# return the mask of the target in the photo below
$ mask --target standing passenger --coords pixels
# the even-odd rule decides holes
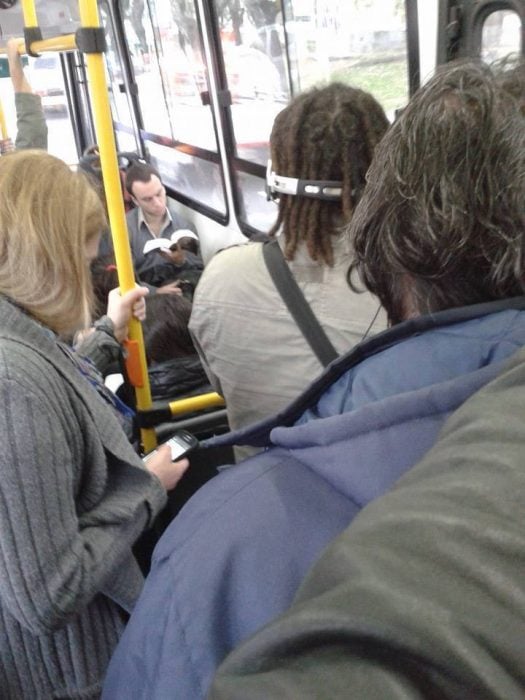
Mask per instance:
[[[337,83],[323,88],[315,88],[299,96],[276,117],[271,136],[270,187],[286,178],[331,183],[332,198],[324,199],[307,187],[294,194],[279,194],[278,217],[269,234],[276,239],[292,274],[337,353],[343,353],[362,340],[368,331],[382,330],[387,325],[383,315],[375,319],[380,303],[369,294],[357,295],[349,289],[346,276],[352,253],[348,237],[342,233],[343,224],[350,220],[365,183],[365,177],[376,146],[389,125],[382,108],[372,96],[361,90]],[[190,326],[214,388],[225,397],[230,427],[234,429],[250,424],[282,409],[323,369],[320,361],[305,340],[274,285],[263,258],[263,243],[258,242],[229,248],[221,252],[208,264],[196,290]]]
[[[215,444],[255,444],[268,449],[238,466],[223,470],[193,497],[159,541],[147,583],[110,665],[105,691],[107,700],[163,699],[176,693],[177,700],[205,698],[215,668],[230,650],[288,608],[305,574],[327,544],[347,527],[362,508],[384,493],[431,449],[446,418],[473,394],[499,374],[512,354],[525,345],[525,208],[525,119],[520,102],[502,89],[498,74],[479,63],[446,67],[416,94],[377,148],[367,184],[350,225],[357,265],[368,288],[379,296],[394,327],[361,344],[334,363],[285,411],[237,434],[215,439]]]
[[[187,465],[187,461],[171,464],[169,448],[163,446],[148,462],[148,472],[130,445],[121,427],[122,416],[92,363],[75,353],[59,339],[87,325],[91,295],[89,259],[96,254],[100,234],[106,223],[102,204],[83,176],[72,173],[65,163],[43,152],[27,150],[11,153],[0,160],[0,373],[2,449],[0,453],[0,693],[3,698],[81,698],[89,700],[99,697],[106,666],[142,586],[142,576],[130,549],[137,537],[153,520],[166,500],[165,490],[173,488]],[[81,349],[101,370],[117,356],[132,312],[142,318],[144,289],[137,288],[120,297],[115,290],[110,296],[107,315],[99,321]]]

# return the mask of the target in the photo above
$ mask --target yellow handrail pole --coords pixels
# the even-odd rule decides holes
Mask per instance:
[[[38,27],[38,24],[34,0],[22,0],[22,8],[24,20],[24,26],[28,28],[34,28]]]
[[[18,51],[21,56],[30,52],[37,53],[49,51],[55,51],[60,52],[76,50],[77,48],[75,34],[70,34],[57,37],[33,41],[29,47],[25,46],[25,41],[21,39],[18,47]],[[5,47],[0,47],[0,54],[7,54],[7,48]]]
[[[0,131],[2,139],[3,140],[7,139],[8,138],[8,134],[5,116],[2,103],[0,101]]]
[[[135,281],[124,208],[110,105],[102,53],[86,53],[86,63],[89,80],[91,98],[94,110],[95,129],[100,156],[111,231],[115,253],[120,287],[123,292],[130,290],[135,286]],[[140,411],[149,409],[152,403],[141,323],[133,318],[129,325],[129,337],[137,351],[142,386],[135,386],[137,407]],[[79,0],[79,9],[82,28],[99,28],[100,24],[96,0]],[[141,439],[144,450],[149,451],[156,446],[156,436],[153,428],[141,429]]]
[[[224,398],[217,393],[213,392],[211,393],[180,399],[169,403],[169,408],[172,416],[176,416],[180,414],[201,410],[212,407],[224,406],[225,404]]]

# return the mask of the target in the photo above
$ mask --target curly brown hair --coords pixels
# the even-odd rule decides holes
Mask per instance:
[[[349,276],[356,272],[368,290],[379,297],[392,324],[412,316],[519,295],[524,293],[523,253],[525,230],[525,120],[521,108],[523,92],[510,90],[511,73],[504,74],[479,62],[460,62],[442,69],[418,91],[378,148],[368,175],[368,183],[350,225],[355,257]],[[515,75],[523,84],[523,65]],[[355,290],[355,277],[349,281]]]
[[[340,232],[343,221],[351,219],[356,203],[365,184],[365,176],[373,156],[375,148],[390,124],[380,104],[367,92],[339,83],[333,83],[325,87],[312,89],[298,96],[276,117],[270,139],[273,170],[282,176],[303,179],[342,181],[342,199],[335,202],[298,196],[280,195],[278,218],[268,234],[272,236],[282,227],[285,243],[284,255],[289,260],[293,260],[299,241],[305,241],[310,258],[333,266],[332,236]]]

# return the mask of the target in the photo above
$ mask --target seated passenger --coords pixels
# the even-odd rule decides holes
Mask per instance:
[[[148,373],[153,401],[170,401],[180,398],[202,394],[212,391],[206,375],[189,333],[188,324],[191,312],[191,303],[183,297],[171,295],[156,295],[146,298],[146,317],[142,324],[148,367]],[[134,405],[134,394],[127,387],[117,394],[129,405]]]
[[[369,333],[385,329],[386,319],[381,312],[378,316],[379,301],[369,294],[356,295],[348,286],[346,276],[352,253],[349,239],[342,231],[343,224],[350,220],[365,183],[365,177],[376,146],[389,125],[382,108],[369,93],[337,83],[323,88],[315,88],[299,96],[276,117],[271,136],[270,189],[282,178],[299,178],[299,182],[310,180],[332,181],[331,197],[324,199],[302,188],[296,195],[277,192],[279,198],[277,219],[269,234],[277,240],[289,268],[313,312],[334,348],[333,356],[346,352]],[[196,291],[190,327],[213,386],[225,398],[230,426],[235,429],[266,417],[285,407],[322,369],[321,361],[305,339],[272,281],[264,259],[262,241],[224,249],[208,263]],[[236,449],[239,458],[255,450]]]
[[[188,465],[186,459],[172,465],[169,447],[162,445],[146,466],[130,446],[121,426],[125,416],[103,385],[99,373],[118,353],[131,316],[144,317],[144,288],[110,295],[107,314],[95,324],[95,329],[76,353],[61,339],[89,323],[91,295],[88,261],[95,255],[101,232],[106,223],[102,204],[83,176],[72,172],[65,163],[39,150],[22,150],[0,158],[0,385],[2,398],[0,472],[0,695],[4,698],[98,698],[109,658],[144,582],[130,548],[138,536],[151,523],[166,501],[166,491],[174,486]]]
[[[446,418],[472,395],[499,374],[511,355],[525,345],[525,308],[523,258],[525,239],[525,121],[520,102],[502,88],[498,74],[477,63],[454,65],[442,70],[419,90],[377,148],[364,191],[349,228],[355,254],[354,268],[386,308],[392,327],[336,360],[305,392],[277,416],[211,443],[246,443],[267,448],[265,452],[220,473],[193,497],[164,535],[155,551],[151,574],[110,665],[104,691],[107,700],[172,697],[191,700],[205,697],[216,667],[233,648],[289,607],[300,583],[325,546],[348,526],[365,505],[384,493],[431,449]]]
[[[147,296],[146,304],[146,317],[142,324],[150,385],[153,400],[167,401],[213,391],[195,348],[188,327],[191,311],[191,303],[183,296],[171,294]],[[95,299],[94,318],[98,318],[104,314],[110,292],[118,286],[117,270],[113,255],[97,257],[91,264],[91,272]],[[135,396],[132,387],[128,385],[122,385],[117,392],[118,396],[130,406],[135,406]]]
[[[525,554],[525,532],[523,521],[525,494],[524,428],[525,400],[525,351],[520,350],[496,379],[473,396],[448,420],[433,449],[389,493],[366,508],[345,532],[332,543],[305,579],[291,609],[236,650],[221,665],[208,700],[318,699],[343,700],[350,698],[381,700],[427,698],[454,700],[461,698],[520,700],[525,694],[525,580],[522,561]]]
[[[172,254],[163,252],[159,249],[147,254],[143,253],[146,242],[159,238],[168,238],[179,229],[187,230],[196,236],[195,226],[174,211],[167,203],[166,192],[158,173],[153,167],[145,163],[133,162],[126,172],[126,188],[131,195],[136,208],[128,212],[126,217],[134,266],[140,281],[147,284],[157,292],[164,293],[180,293],[179,285],[173,283],[182,277],[187,270],[202,270],[203,266],[199,256],[186,255],[178,249]]]

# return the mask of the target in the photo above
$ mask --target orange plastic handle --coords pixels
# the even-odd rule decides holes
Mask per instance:
[[[144,387],[144,377],[142,369],[142,365],[140,361],[139,344],[137,340],[126,339],[123,344],[125,348],[125,361],[127,376],[130,383],[133,387]]]

